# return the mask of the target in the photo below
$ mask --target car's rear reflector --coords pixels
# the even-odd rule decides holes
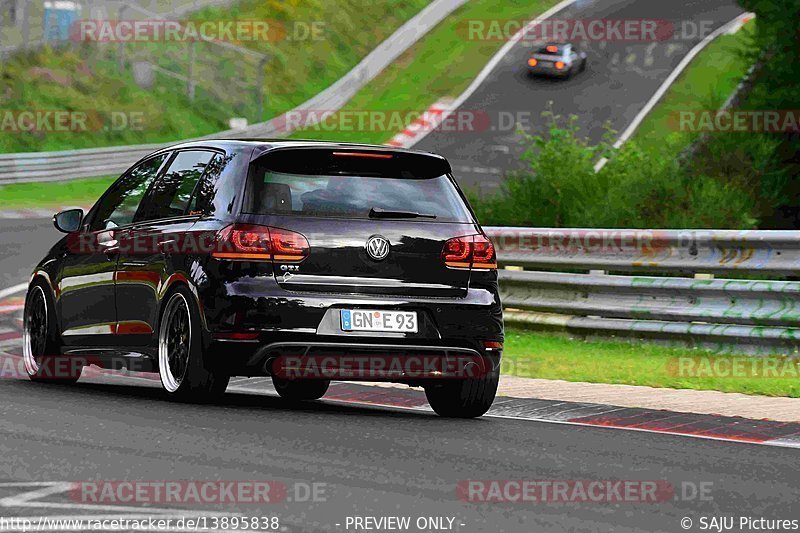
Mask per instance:
[[[217,340],[245,341],[257,340],[259,336],[259,332],[219,332],[214,334],[213,338]]]
[[[497,269],[496,255],[494,247],[490,240],[483,235],[476,235],[453,238],[445,242],[442,253],[442,260],[448,266],[454,268]]]
[[[337,157],[351,157],[360,158],[383,159],[392,159],[394,155],[390,154],[375,153],[353,152],[333,152],[333,155]]]
[[[220,259],[262,261],[300,262],[308,256],[310,249],[307,239],[301,234],[283,229],[249,224],[234,224],[222,229],[217,235],[215,246],[211,256]]]
[[[483,343],[485,349],[494,350],[502,350],[503,348],[503,342],[498,341],[484,340]]]

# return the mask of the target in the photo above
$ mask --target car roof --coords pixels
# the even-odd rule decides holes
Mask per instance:
[[[356,150],[360,149],[390,153],[411,153],[428,156],[444,160],[443,156],[430,152],[412,150],[381,145],[328,141],[297,139],[288,140],[284,139],[256,138],[222,138],[218,139],[207,139],[184,142],[163,148],[161,151],[195,148],[219,148],[227,150],[232,150],[246,148],[253,148],[252,160],[266,153],[277,149],[298,148],[334,148],[346,150]]]

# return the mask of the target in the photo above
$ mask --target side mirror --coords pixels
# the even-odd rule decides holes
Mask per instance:
[[[60,231],[66,233],[71,233],[79,230],[83,219],[84,213],[82,209],[72,209],[60,212],[53,216],[53,220],[54,226]]]

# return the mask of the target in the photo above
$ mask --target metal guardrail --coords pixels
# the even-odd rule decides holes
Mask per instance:
[[[514,228],[494,227],[488,229],[496,245],[502,264],[520,265],[527,268],[560,269],[594,269],[633,272],[723,273],[735,271],[747,272],[756,271],[760,274],[796,275],[800,270],[800,231],[725,230],[670,230]]]
[[[508,322],[550,329],[560,329],[582,336],[622,336],[678,342],[722,351],[750,353],[797,353],[800,349],[800,281],[738,279],[739,277],[796,276],[800,269],[800,232],[787,231],[561,229],[507,228],[491,227],[485,229],[495,243],[501,266],[532,268],[537,270],[500,270],[501,292]],[[736,274],[737,279],[714,279],[715,274]]]
[[[141,145],[55,152],[23,153],[0,154],[0,184],[23,182],[36,182],[59,181],[79,178],[118,175],[125,171],[136,161],[164,145],[160,144]]]

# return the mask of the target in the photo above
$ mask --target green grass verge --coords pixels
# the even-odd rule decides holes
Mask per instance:
[[[444,19],[436,28],[398,58],[396,62],[365,87],[343,108],[342,112],[396,112],[405,113],[422,112],[439,99],[446,96],[455,97],[465,90],[495,53],[500,49],[504,42],[500,40],[469,40],[467,26],[469,20],[513,20],[528,19],[538,15],[557,3],[556,0],[473,0]],[[354,142],[383,143],[399,131],[329,131],[322,126],[314,126],[295,132],[293,138],[330,139]]]
[[[733,92],[750,67],[750,62],[744,54],[751,44],[755,25],[755,21],[750,21],[738,32],[732,35],[723,35],[717,38],[698,54],[670,88],[664,97],[645,119],[633,137],[638,146],[644,150],[660,153],[668,157],[673,157],[678,154],[697,137],[696,133],[679,131],[679,113],[685,111],[714,111],[719,109]]]
[[[39,183],[26,183],[0,186],[0,211],[5,209],[44,208],[58,208],[66,206],[72,206],[87,207],[93,204],[96,200],[110,185],[117,177],[98,178],[74,180],[61,183],[57,182]]]
[[[784,364],[791,364],[794,373],[783,373],[783,377],[774,377],[775,373],[764,375],[757,372],[752,377],[749,370],[752,364],[763,365],[765,358],[734,356],[742,370],[735,370],[736,377],[721,376],[709,377],[712,373],[706,364],[722,358],[732,357],[694,349],[666,347],[654,344],[617,341],[582,341],[556,335],[511,328],[507,330],[504,354],[503,370],[505,374],[526,377],[562,380],[576,382],[610,383],[686,389],[709,390],[771,396],[800,397],[800,360],[770,357],[770,361],[785,369]],[[681,375],[681,363],[688,370]],[[727,372],[726,366],[718,366],[721,372]]]

